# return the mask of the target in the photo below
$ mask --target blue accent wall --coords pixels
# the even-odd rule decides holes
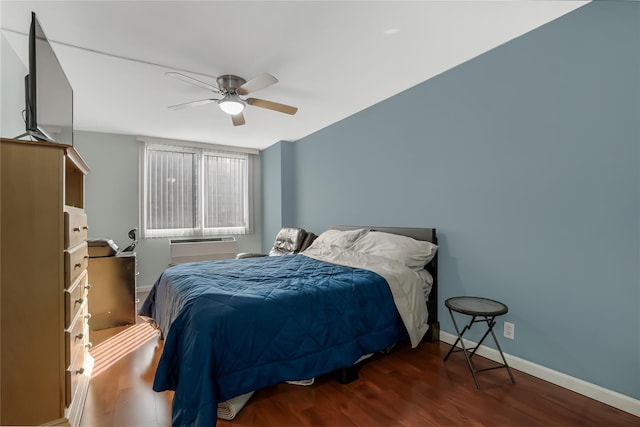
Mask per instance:
[[[295,146],[293,142],[280,141],[281,151],[281,156],[282,164],[286,166],[282,168],[281,182],[282,190],[282,227],[295,226],[296,222],[295,213],[295,201],[296,181],[295,177],[297,171],[295,165]],[[268,237],[264,243],[271,247],[278,230],[270,239]]]
[[[640,399],[640,72],[640,2],[594,2],[385,101],[294,143],[292,157],[280,156],[282,175],[278,187],[282,202],[291,203],[296,224],[318,233],[333,224],[437,227],[440,239],[440,318],[444,332],[456,333],[442,302],[455,295],[477,295],[497,299],[509,305],[509,313],[501,318],[497,328],[502,348],[510,354],[621,393]],[[515,323],[515,341],[502,338],[503,320]],[[282,193],[284,179],[295,181],[290,201]],[[272,189],[262,192],[267,199]]]
[[[262,196],[261,202],[262,214],[262,251],[266,252],[267,241],[273,236],[281,226],[282,220],[282,189],[281,182],[282,172],[281,143],[277,143],[260,152]]]
[[[280,141],[261,152],[261,181],[263,190],[262,199],[262,252],[267,253],[271,248],[278,232],[283,227],[296,225],[295,214],[295,176],[296,170],[295,166],[294,153],[295,146],[292,142]]]

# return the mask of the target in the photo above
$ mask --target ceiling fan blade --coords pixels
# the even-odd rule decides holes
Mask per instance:
[[[263,89],[274,84],[278,82],[278,79],[267,73],[265,73],[256,77],[240,86],[237,91],[239,94],[244,95]]]
[[[206,83],[196,79],[177,72],[167,72],[166,75],[176,78],[185,82],[191,84],[213,91],[220,94],[220,90],[215,86],[211,84]]]
[[[214,99],[205,99],[201,100],[185,103],[171,106],[167,107],[174,110],[177,110],[185,108],[198,106],[207,104],[212,102],[216,102],[218,100]]]
[[[244,116],[242,112],[239,113],[234,115],[231,115],[233,125],[236,126],[240,126],[245,124],[245,120]]]
[[[257,107],[269,109],[283,113],[292,115],[296,114],[298,108],[291,106],[266,100],[254,98],[249,98],[245,101],[249,104]]]

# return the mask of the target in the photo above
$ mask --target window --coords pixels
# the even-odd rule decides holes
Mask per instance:
[[[202,144],[187,145],[177,141],[167,142],[160,142],[144,138],[142,143],[141,154],[141,220],[143,237],[168,237],[242,234],[251,233],[250,207],[251,193],[250,176],[251,152],[232,152],[232,147],[209,146]]]

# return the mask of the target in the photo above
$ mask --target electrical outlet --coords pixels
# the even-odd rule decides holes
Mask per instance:
[[[515,337],[515,325],[512,323],[508,322],[504,322],[503,334],[505,338],[512,339],[512,341]]]

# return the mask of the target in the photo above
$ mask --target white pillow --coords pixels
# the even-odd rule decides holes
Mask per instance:
[[[430,242],[424,241],[419,241],[409,237],[393,234],[375,231],[370,231],[358,239],[351,247],[352,250],[383,257],[395,260],[415,270],[421,270],[436,254],[438,246]]]
[[[369,231],[368,229],[342,230],[329,229],[320,234],[314,241],[311,246],[316,248],[319,247],[334,246],[344,248],[348,248],[359,238],[364,235]]]

